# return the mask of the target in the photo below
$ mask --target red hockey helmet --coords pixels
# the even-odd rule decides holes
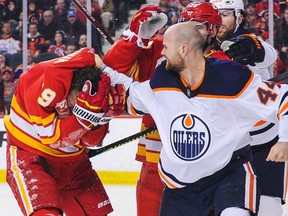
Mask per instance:
[[[188,4],[181,14],[180,21],[181,22],[194,21],[207,22],[208,24],[208,29],[217,28],[217,31],[221,25],[222,21],[221,15],[220,14],[217,8],[214,4],[206,2],[194,2],[189,4]]]

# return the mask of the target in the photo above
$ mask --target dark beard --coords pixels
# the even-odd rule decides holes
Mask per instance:
[[[185,69],[184,61],[178,54],[176,58],[179,60],[177,62],[179,63],[170,64],[168,60],[167,59],[166,65],[166,67],[165,65],[167,71],[177,73],[179,74],[180,73]]]
[[[221,41],[219,42],[224,42],[222,41],[230,39],[234,31],[235,30],[228,30],[223,36],[220,40],[220,38],[217,38]]]

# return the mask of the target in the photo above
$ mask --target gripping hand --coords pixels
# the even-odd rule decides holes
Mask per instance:
[[[121,115],[124,112],[126,103],[126,93],[124,85],[120,84],[116,84],[114,88],[112,85],[111,90],[109,96],[109,103],[108,112],[104,115],[108,117],[113,117]]]
[[[89,131],[93,126],[102,125],[107,123],[102,118],[108,110],[108,94],[110,90],[110,82],[111,84],[110,78],[106,75],[102,73],[101,79],[98,83],[98,91],[92,94],[92,84],[88,79],[85,83],[82,89],[78,95],[77,101],[72,111],[81,125]]]
[[[255,66],[255,63],[263,62],[265,55],[265,51],[261,43],[257,38],[258,37],[254,34],[244,34],[246,35],[241,35],[232,39],[233,40],[222,42],[221,47],[221,49],[225,52],[227,56],[235,61],[236,61],[245,65],[250,64],[248,65]]]
[[[130,41],[135,43],[136,42],[138,46],[143,48],[147,48],[150,38],[161,28],[166,24],[168,19],[167,17],[158,6],[154,5],[147,5],[138,11],[132,18],[129,29],[123,32],[123,38]]]

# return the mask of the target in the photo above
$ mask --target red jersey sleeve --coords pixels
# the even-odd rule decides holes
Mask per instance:
[[[108,66],[116,70],[121,73],[125,73],[127,76],[131,77],[135,80],[139,81],[143,81],[147,80],[151,78],[154,72],[154,70],[157,65],[162,57],[161,52],[163,48],[162,42],[164,38],[160,37],[155,37],[151,39],[148,49],[138,47],[137,44],[122,39],[111,48],[106,54],[103,58],[103,62]]]

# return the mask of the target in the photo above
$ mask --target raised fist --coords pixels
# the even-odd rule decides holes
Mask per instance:
[[[246,34],[238,36],[228,41],[223,41],[220,47],[224,52],[225,52],[227,56],[235,61],[236,61],[245,65],[249,64],[247,65],[255,66],[255,63],[263,62],[265,55],[265,51],[261,43],[262,42],[258,40],[256,35],[252,33],[253,34]]]
[[[75,116],[80,124],[85,128],[89,130],[94,126],[103,124],[102,119],[101,119],[108,110],[108,95],[110,91],[110,87],[111,79],[106,75],[102,73],[101,79],[98,83],[98,88],[97,92],[92,92],[93,87],[91,81],[87,80],[78,95],[77,101],[72,111]]]
[[[130,24],[129,29],[123,32],[123,38],[132,42],[136,42],[139,47],[146,48],[151,37],[161,28],[167,23],[168,19],[167,17],[158,6],[154,5],[151,4],[146,6],[141,9],[133,16],[131,21]]]

